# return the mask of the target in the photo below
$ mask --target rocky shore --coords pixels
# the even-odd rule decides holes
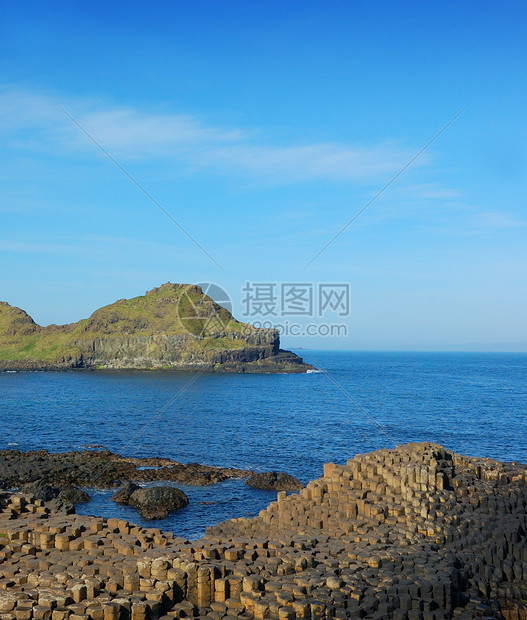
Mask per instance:
[[[69,484],[79,486],[102,488],[113,488],[127,482],[142,482],[171,481],[183,484],[202,485],[217,483],[233,477],[247,478],[254,472],[247,470],[200,465],[196,463],[184,464],[165,458],[136,458],[124,457],[103,449],[52,453],[45,450],[24,452],[17,450],[0,450],[0,488],[17,488],[21,485],[43,480],[48,484],[60,486]]]
[[[359,618],[425,620],[449,618],[525,618],[527,593],[527,466],[456,455],[434,444],[415,444],[356,456],[344,465],[326,464],[323,476],[293,496],[279,491],[277,500],[253,519],[237,519],[209,528],[204,539],[190,542],[156,530],[143,528],[117,519],[105,519],[52,512],[43,502],[19,493],[3,493],[0,504],[0,617],[5,620],[50,618],[54,620],[170,619],[193,616],[212,618],[279,618],[286,619]]]
[[[88,494],[90,488],[115,489],[122,487],[113,497],[114,501],[134,507],[147,519],[163,519],[171,511],[182,507],[186,503],[180,501],[182,492],[169,486],[140,490],[137,484],[162,483],[177,483],[185,485],[210,485],[232,478],[245,479],[247,485],[259,489],[281,491],[292,491],[301,489],[303,485],[299,480],[284,472],[268,472],[258,473],[248,470],[203,465],[195,463],[185,464],[166,458],[136,458],[124,457],[106,450],[89,450],[60,453],[51,453],[45,450],[22,452],[18,450],[2,450],[0,454],[0,489],[18,489],[24,493],[44,502],[50,508],[73,513],[73,504],[87,502],[91,499]]]

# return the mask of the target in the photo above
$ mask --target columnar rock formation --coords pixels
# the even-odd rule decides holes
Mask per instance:
[[[295,495],[278,494],[278,499],[253,519],[236,519],[210,528],[202,540],[190,542],[123,522],[49,512],[42,503],[14,494],[6,494],[0,520],[0,618],[51,618],[55,620],[175,618],[196,615],[214,618],[388,618],[429,620],[443,618],[526,618],[521,599],[527,597],[527,466],[455,455],[434,444],[417,444],[357,456],[342,466],[326,464],[323,476]]]

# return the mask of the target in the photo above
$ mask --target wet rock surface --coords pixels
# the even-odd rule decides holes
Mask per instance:
[[[218,483],[230,478],[246,478],[249,485],[260,489],[275,490],[297,490],[303,486],[297,479],[283,472],[256,473],[246,470],[208,466],[195,463],[183,464],[164,458],[135,458],[123,457],[105,450],[90,450],[54,454],[46,451],[21,452],[17,450],[0,450],[0,488],[15,488],[44,502],[53,510],[73,512],[73,505],[90,501],[90,496],[79,487],[108,489],[120,487],[112,497],[117,504],[133,506],[145,519],[165,519],[171,512],[188,504],[188,499],[183,492],[170,485],[164,495],[159,491],[138,492],[132,502],[131,497],[144,484],[156,484],[162,482],[190,485],[208,485]],[[168,497],[173,494],[172,506]],[[178,498],[186,503],[180,505]],[[158,507],[154,507],[157,499]]]
[[[527,466],[456,455],[434,444],[413,444],[357,456],[343,465],[326,464],[323,477],[309,483],[300,493],[287,496],[284,492],[254,519],[236,519],[209,528],[205,537],[193,543],[155,529],[141,528],[120,519],[104,519],[52,512],[40,500],[18,493],[4,493],[0,499],[0,617],[4,620],[23,618],[165,620],[184,617],[309,619],[352,618],[427,620],[454,618],[524,618],[527,593]]]
[[[140,486],[132,482],[127,482],[122,486],[112,495],[111,500],[120,505],[129,505],[129,501],[132,494],[137,490],[141,488]]]
[[[190,503],[188,498],[183,491],[174,487],[164,486],[157,486],[155,487],[135,489],[130,495],[128,499],[128,505],[138,510],[142,517],[149,520],[163,519],[167,517],[169,513],[182,508]]]
[[[51,510],[62,510],[68,512],[74,512],[73,505],[91,501],[91,497],[84,491],[72,485],[53,486],[41,480],[25,484],[20,487],[19,491],[25,495],[31,496],[46,503]]]
[[[246,470],[208,466],[195,463],[184,464],[164,458],[133,458],[123,457],[105,450],[89,451],[77,451],[62,453],[50,453],[46,450],[23,452],[16,450],[1,450],[0,455],[0,488],[18,488],[22,485],[42,481],[49,485],[62,487],[66,485],[99,488],[115,488],[126,482],[144,483],[162,481],[170,481],[194,485],[205,485],[217,483],[233,477],[244,478],[250,476],[253,472]]]
[[[246,479],[245,484],[258,489],[276,491],[293,491],[302,489],[304,486],[300,480],[284,472],[280,472],[272,471],[273,472],[255,473],[253,474]]]
[[[149,520],[162,519],[166,518],[171,512],[177,510],[189,504],[188,498],[184,492],[174,487],[162,486],[143,488],[132,482],[128,482],[118,489],[113,495],[111,499],[118,504],[130,506],[138,510],[142,517]]]

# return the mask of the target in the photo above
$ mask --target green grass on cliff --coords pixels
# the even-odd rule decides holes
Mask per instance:
[[[131,299],[122,299],[97,310],[87,319],[68,325],[43,327],[36,325],[24,311],[6,304],[0,304],[0,360],[9,361],[26,360],[50,364],[59,363],[78,357],[80,349],[78,342],[108,339],[151,337],[157,335],[180,336],[191,336],[193,350],[208,350],[237,349],[248,345],[245,336],[257,330],[249,325],[236,321],[228,311],[216,304],[197,287],[190,285],[175,285],[170,283]]]
[[[0,360],[41,360],[50,362],[58,357],[62,357],[69,348],[70,337],[69,326],[64,326],[58,329],[54,326],[46,330],[35,324],[31,318],[23,311],[18,308],[12,307],[6,304],[0,304]]]

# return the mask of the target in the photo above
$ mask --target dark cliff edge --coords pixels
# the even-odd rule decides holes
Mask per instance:
[[[122,299],[97,310],[87,319],[67,325],[38,326],[25,311],[0,301],[0,371],[17,370],[65,370],[69,369],[215,371],[234,372],[304,373],[313,368],[294,353],[280,349],[278,330],[257,328],[238,321],[224,308],[205,295],[199,286],[167,283],[133,299]]]

